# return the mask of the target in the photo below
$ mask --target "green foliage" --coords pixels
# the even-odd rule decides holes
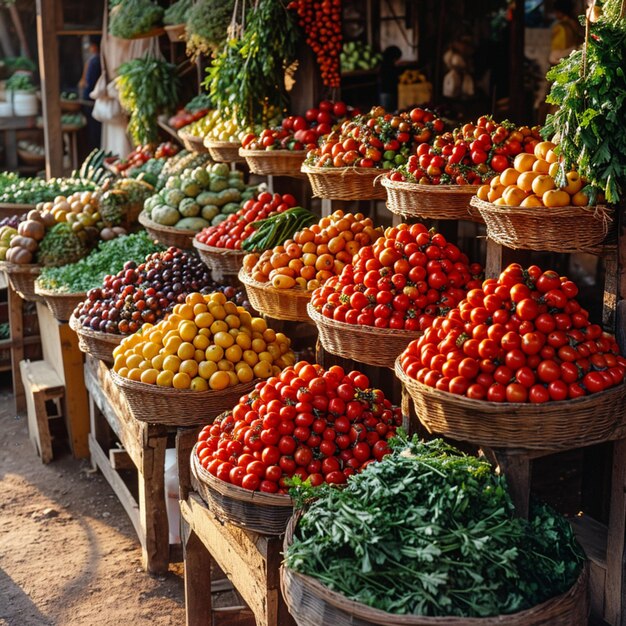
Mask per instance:
[[[440,440],[422,443],[415,437],[410,441],[403,437],[395,440],[393,453],[350,478],[345,490],[327,485],[303,490],[305,496],[317,496],[300,520],[293,541],[285,556],[286,566],[315,578],[332,589],[354,600],[391,613],[439,616],[490,616],[520,611],[566,591],[577,579],[584,559],[568,523],[545,507],[533,507],[529,522],[515,517],[504,477],[496,475],[488,462],[464,454]]]
[[[26,74],[14,74],[5,82],[5,87],[7,91],[24,91],[33,92],[35,91],[35,87],[32,82],[30,75]]]
[[[37,253],[37,262],[42,265],[54,267],[76,262],[87,254],[88,248],[83,238],[78,233],[74,232],[71,225],[66,222],[62,222],[55,225],[48,231],[40,243]]]
[[[77,191],[92,191],[96,189],[96,185],[91,181],[74,178],[55,178],[47,180],[33,177],[25,178],[19,178],[9,174],[2,174],[0,178],[0,203],[35,204],[39,202],[53,201],[55,197],[60,195],[68,196]]]
[[[213,0],[209,2],[196,2],[189,11],[186,22],[187,40],[187,54],[193,57],[201,53],[208,55],[222,47],[227,37],[227,28],[231,20],[235,5],[235,0]]]
[[[284,110],[288,107],[288,96],[284,82],[285,69],[295,60],[299,35],[292,12],[287,10],[282,0],[260,0],[246,15],[245,29],[241,39],[231,39],[221,53],[214,59],[204,82],[214,104],[227,115],[233,114],[241,125],[266,124],[275,109]]]
[[[177,103],[179,82],[175,66],[162,60],[146,55],[145,57],[128,61],[119,67],[116,81],[121,105],[130,115],[128,130],[135,144],[155,143],[158,138],[157,115],[170,109]]]
[[[547,137],[557,136],[560,150],[566,164],[559,175],[564,176],[566,167],[575,166],[582,176],[586,177],[594,193],[602,191],[610,203],[618,202],[626,190],[626,20],[614,19],[614,13],[621,4],[615,0],[608,0],[603,7],[605,12],[599,21],[592,25],[592,35],[589,40],[586,57],[586,71],[583,73],[584,55],[582,50],[574,51],[548,72],[547,79],[554,82],[546,101],[559,107],[555,113],[548,116],[542,134]]]
[[[151,0],[121,0],[111,9],[108,29],[110,34],[116,37],[123,38],[130,38],[147,33],[154,27],[161,22],[165,11],[156,3]]]
[[[192,0],[178,0],[174,3],[167,9],[166,8],[163,18],[164,25],[175,25],[185,23],[187,16],[193,5]]]
[[[26,57],[20,56],[15,57],[6,57],[2,60],[10,74],[19,70],[31,72],[36,72],[37,68],[36,64],[30,59]]]

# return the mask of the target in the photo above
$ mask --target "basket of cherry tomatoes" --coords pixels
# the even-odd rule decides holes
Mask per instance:
[[[466,298],[445,316],[437,318],[418,340],[412,342],[396,362],[394,370],[412,397],[418,417],[428,430],[458,440],[499,448],[542,449],[566,449],[606,441],[623,421],[626,363],[613,336],[604,333],[599,325],[591,323],[588,312],[576,301],[577,285],[563,276],[532,266],[525,270],[519,264],[511,264],[498,277],[485,280],[480,288],[470,290]]]

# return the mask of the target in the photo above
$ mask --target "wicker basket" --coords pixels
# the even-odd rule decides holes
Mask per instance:
[[[386,176],[381,181],[382,186],[386,188],[388,209],[392,212],[407,218],[419,218],[449,220],[456,220],[460,219],[484,222],[478,210],[470,206],[470,200],[475,194],[478,187],[473,185],[427,185],[391,180]]]
[[[164,27],[160,26],[155,26],[149,30],[143,33],[139,33],[128,38],[130,40],[136,40],[150,38],[154,37],[158,37],[165,33]]]
[[[76,100],[60,99],[60,107],[62,112],[72,113],[76,113],[81,111],[82,106],[81,102]],[[45,161],[45,155],[44,157]]]
[[[471,199],[471,204],[480,211],[487,228],[487,236],[497,243],[513,249],[521,248],[530,250],[569,253],[592,250],[602,244],[608,233],[613,211],[606,206],[586,207],[571,206],[550,208],[540,207],[514,207],[498,206],[481,200],[476,196]]]
[[[278,289],[267,283],[262,283],[253,279],[243,268],[238,275],[240,282],[245,286],[249,301],[254,309],[272,318],[282,320],[312,323],[307,311],[307,306],[310,300],[312,292],[293,289]]]
[[[255,174],[261,175],[284,176],[298,178],[306,178],[306,174],[300,171],[306,155],[306,151],[274,150],[251,150],[240,148],[239,155],[244,158],[251,172]]]
[[[113,351],[121,342],[126,336],[96,331],[83,327],[73,315],[69,319],[69,327],[76,332],[78,336],[79,349],[83,352],[90,355],[95,358],[110,364],[114,363]]]
[[[390,171],[372,168],[345,167],[341,168],[323,167],[314,167],[303,164],[301,171],[307,175],[315,196],[326,199],[347,201],[356,200],[386,200],[387,194],[381,183],[382,175]]]
[[[245,159],[239,155],[239,151],[241,144],[237,142],[218,141],[205,138],[204,143],[210,154],[212,159],[217,162],[234,163],[244,163]]]
[[[589,572],[586,562],[578,579],[567,592],[526,610],[512,614],[481,618],[453,617],[435,617],[411,615],[394,615],[349,599],[345,596],[330,589],[318,580],[290,569],[283,564],[280,569],[281,591],[287,607],[299,626],[318,626],[325,623],[334,626],[539,626],[586,626],[589,612],[588,588]],[[288,522],[284,540],[284,552],[291,545],[297,523],[302,513],[298,512]]]
[[[48,290],[41,288],[35,283],[35,293],[42,297],[55,319],[62,322],[67,322],[70,318],[76,306],[86,298],[86,292],[72,293],[65,293]]]
[[[111,371],[112,380],[125,396],[133,417],[139,421],[155,424],[162,424],[170,426],[187,427],[211,423],[215,417],[236,405],[240,397],[248,393],[254,388],[256,381],[233,386],[221,391],[208,390],[204,391],[181,390],[133,381],[122,377],[115,372]]]
[[[153,221],[142,211],[139,215],[138,220],[152,238],[165,246],[174,246],[183,249],[191,249],[193,246],[193,239],[198,232],[194,230],[178,229],[174,227],[164,226]]]
[[[165,26],[164,29],[169,39],[173,43],[179,43],[185,41],[186,35],[186,25],[183,23],[181,24]]]
[[[212,475],[199,463],[195,446],[191,454],[191,481],[194,488],[217,517],[228,521],[235,525],[260,534],[269,535],[282,535],[293,512],[293,504],[291,498],[286,495],[265,493],[257,491],[251,491],[222,481]]]
[[[355,325],[336,321],[323,316],[309,303],[307,309],[308,314],[318,328],[320,341],[323,347],[328,353],[344,358],[375,366],[393,369],[396,359],[406,348],[411,341],[418,338],[422,333],[418,331],[411,331]]]
[[[193,152],[204,153],[210,152],[203,142],[203,138],[186,132],[183,130],[178,131],[178,136],[181,141],[186,149]]]
[[[19,158],[27,165],[37,166],[41,166],[45,164],[45,155],[40,155],[27,150],[22,149],[18,148],[17,151]]]
[[[5,261],[0,261],[0,271],[4,271],[8,278],[10,284],[14,291],[18,293],[21,298],[26,301],[35,302],[42,301],[42,299],[35,291],[35,281],[41,270],[41,266],[34,264],[16,264]]]
[[[205,245],[194,238],[193,243],[193,247],[197,250],[199,255],[202,260],[212,272],[214,280],[220,281],[224,276],[237,275],[241,269],[246,252],[238,250],[214,247]]]
[[[0,203],[0,218],[9,217],[13,215],[20,215],[36,208],[36,205],[32,204]]]
[[[472,399],[435,389],[420,383],[406,375],[398,358],[395,365],[395,372],[413,399],[418,418],[428,431],[447,436],[453,439],[495,448],[535,450],[552,450],[577,448],[606,441],[624,420],[624,401],[626,397],[626,383],[602,392],[570,400],[549,402],[540,404],[524,403],[497,403]]]

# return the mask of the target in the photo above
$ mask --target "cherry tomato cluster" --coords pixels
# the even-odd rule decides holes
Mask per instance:
[[[407,375],[439,390],[461,395],[473,399],[497,402],[524,402],[539,403],[565,400],[598,392],[623,383],[626,370],[626,359],[620,356],[615,338],[604,333],[599,325],[590,323],[588,313],[576,300],[578,289],[575,283],[551,270],[545,272],[535,265],[525,270],[518,264],[512,264],[496,279],[486,279],[480,288],[472,289],[463,301],[445,317],[437,318],[423,336],[409,345],[402,356],[402,366]]]
[[[415,182],[422,184],[479,184],[489,180],[512,165],[516,155],[523,151],[532,153],[536,144],[542,140],[537,128],[518,127],[507,121],[498,124],[489,117],[481,116],[475,124],[470,123],[436,137],[431,145],[423,144],[418,146],[416,154],[411,156],[406,164],[393,171],[389,176],[391,180]]]
[[[180,148],[171,142],[160,143],[155,150],[149,144],[137,146],[124,160],[119,160],[113,162],[117,170],[121,173],[136,167],[140,167],[152,158],[165,158],[176,155]]]
[[[230,216],[218,225],[205,228],[195,236],[198,241],[209,246],[231,249],[241,249],[241,245],[244,240],[254,233],[255,229],[251,223],[285,211],[298,205],[295,197],[290,194],[272,194],[268,192],[262,192],[255,198],[246,201],[240,210]]]
[[[337,321],[367,326],[418,331],[429,328],[436,316],[455,306],[465,298],[468,290],[481,286],[478,277],[483,273],[480,264],[470,265],[467,256],[456,246],[446,241],[443,235],[427,230],[423,224],[402,224],[386,230],[384,236],[371,245],[360,249],[351,264],[345,266],[339,276],[331,279],[313,293],[311,304],[324,315]]]
[[[380,389],[371,389],[368,377],[356,371],[346,373],[340,366],[333,366],[326,371],[319,365],[301,361],[294,366],[284,369],[280,375],[259,383],[250,394],[242,397],[231,413],[219,418],[200,432],[197,452],[200,462],[207,470],[221,480],[247,489],[273,493],[286,493],[289,487],[286,479],[297,476],[315,486],[325,482],[335,484],[345,483],[347,478],[373,461],[382,459],[390,451],[387,442],[402,423],[401,410],[393,406]]]
[[[342,47],[342,31],[341,0],[293,0],[288,4],[288,8],[296,11],[299,17],[299,24],[305,32],[307,43],[315,53],[319,67],[323,84],[329,87],[336,88],[340,87],[340,55]]]
[[[167,124],[176,130],[178,130],[202,118],[208,113],[208,109],[200,109],[192,112],[183,108],[176,112],[176,114],[170,117]]]
[[[431,112],[421,108],[415,108],[409,113],[394,115],[387,113],[383,107],[375,106],[366,114],[357,115],[353,119],[344,121],[338,130],[332,132],[321,140],[320,147],[309,151],[307,155],[307,163],[317,167],[342,167],[351,166],[388,169],[405,164],[418,145],[429,142],[435,134],[443,130],[445,124]]]
[[[344,119],[353,117],[358,113],[358,109],[351,107],[340,101],[335,102],[328,100],[324,100],[316,107],[308,109],[303,116],[292,115],[283,119],[279,127],[266,129],[258,136],[252,133],[245,136],[242,141],[242,148],[253,150],[285,150],[313,150],[317,145],[319,137],[329,134],[333,127]]]

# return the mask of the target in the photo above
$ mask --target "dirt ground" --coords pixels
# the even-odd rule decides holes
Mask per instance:
[[[28,438],[26,418],[15,418],[12,399],[5,383],[0,390],[0,535],[0,626],[136,626],[145,625],[165,626],[185,624],[182,565],[173,565],[165,578],[152,578],[142,570],[140,545],[129,519],[103,477],[92,471],[89,461],[73,459],[68,452],[48,465],[40,462]]]

